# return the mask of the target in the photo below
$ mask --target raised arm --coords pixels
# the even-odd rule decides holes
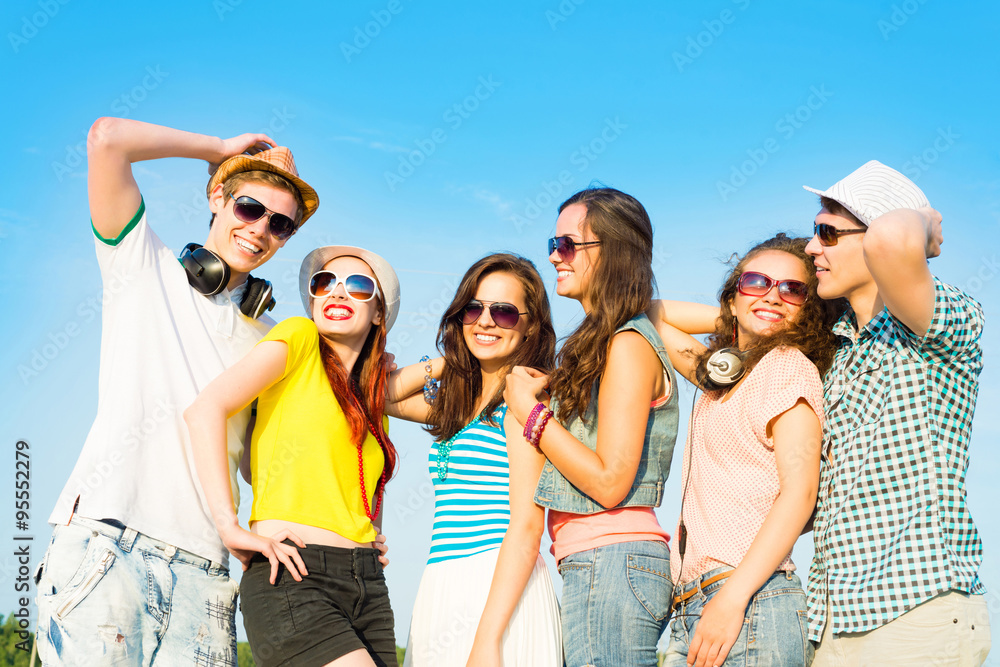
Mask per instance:
[[[661,323],[671,326],[683,333],[694,335],[714,333],[716,325],[716,321],[720,316],[720,308],[716,305],[708,305],[690,302],[666,300],[653,300],[645,314],[658,329]]]
[[[205,160],[215,167],[229,157],[239,154],[252,147],[265,144],[276,145],[267,135],[250,133],[227,139],[192,133],[133,120],[102,116],[92,126],[87,137],[88,165],[88,187],[91,217],[95,229],[104,239],[116,239],[137,211],[142,198],[132,172],[132,163],[166,157],[185,157]]]
[[[882,303],[915,334],[923,337],[927,332],[933,316],[935,299],[933,278],[927,263],[928,259],[938,256],[943,239],[940,213],[932,208],[926,207],[918,210],[900,209],[891,211],[875,219],[863,237],[863,251],[866,264],[875,281]]]
[[[683,332],[662,320],[657,320],[655,324],[658,333],[663,341],[665,349],[675,370],[681,374],[692,384],[698,385],[696,358],[705,351],[706,346],[689,334]]]
[[[788,554],[812,515],[818,492],[822,432],[818,416],[804,399],[800,398],[793,407],[774,418],[770,423],[779,478],[779,494],[744,558],[720,590],[704,608],[689,649],[689,660],[699,667],[722,664],[739,635],[748,601],[774,572]]]
[[[641,457],[651,402],[664,390],[663,368],[656,353],[645,339],[636,332],[626,331],[615,335],[610,346],[606,368],[600,383],[598,401],[599,420],[596,451],[592,451],[554,419],[549,422],[540,441],[540,450],[570,482],[605,508],[613,508],[623,500],[632,486]],[[518,366],[508,377],[505,398],[516,419],[522,426],[541,395],[548,378],[535,371]]]
[[[283,375],[287,358],[287,344],[279,341],[265,341],[253,348],[249,354],[210,383],[183,414],[189,429],[196,469],[218,531],[225,545],[247,568],[254,553],[261,552],[271,561],[271,584],[275,581],[279,562],[283,563],[297,580],[301,580],[298,571],[307,574],[297,550],[281,543],[287,536],[304,548],[305,544],[295,535],[281,533],[271,538],[256,535],[240,527],[233,499],[227,451],[226,424],[227,418],[240,410]]]
[[[534,503],[533,497],[546,457],[524,440],[521,426],[509,412],[504,421],[510,470],[509,479],[510,523],[501,545],[487,601],[477,629],[468,666],[502,666],[502,637],[527,584],[538,556],[544,524],[544,509]]]

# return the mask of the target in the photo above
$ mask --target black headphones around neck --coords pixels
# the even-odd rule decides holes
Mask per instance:
[[[214,296],[225,289],[231,277],[231,269],[223,259],[213,252],[196,243],[189,243],[183,249],[178,259],[186,271],[189,284],[197,291],[206,296]],[[248,275],[246,289],[239,303],[241,313],[255,320],[276,305],[271,282]]]

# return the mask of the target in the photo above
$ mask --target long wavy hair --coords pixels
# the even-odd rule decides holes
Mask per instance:
[[[846,299],[824,300],[818,296],[816,270],[812,257],[804,251],[810,238],[794,238],[781,233],[754,246],[742,257],[738,259],[719,292],[721,314],[714,333],[709,336],[707,350],[697,357],[697,374],[699,378],[707,376],[707,362],[712,353],[720,349],[734,346],[734,333],[737,323],[733,310],[739,279],[749,261],[764,252],[777,251],[792,255],[801,261],[805,270],[808,295],[799,312],[797,318],[773,333],[758,337],[746,351],[743,364],[747,373],[771,350],[782,345],[797,348],[815,364],[821,375],[829,369],[835,353],[836,339],[831,327],[846,309]]]
[[[352,442],[356,445],[363,444],[370,429],[382,449],[385,462],[384,467],[387,479],[394,474],[398,458],[395,447],[384,430],[383,419],[387,379],[389,370],[385,355],[386,339],[386,313],[381,298],[376,297],[381,315],[379,323],[371,326],[358,358],[349,374],[335,350],[323,336],[319,335],[319,346],[321,358],[334,395],[344,414],[352,433]]]
[[[590,404],[593,388],[603,375],[612,338],[616,330],[632,318],[648,309],[654,293],[655,281],[652,268],[653,230],[648,214],[640,202],[633,197],[614,188],[589,188],[576,193],[560,205],[559,212],[574,204],[582,204],[588,209],[583,223],[601,243],[585,293],[591,309],[579,326],[565,341],[557,357],[557,369],[551,374],[550,391],[559,402],[557,417],[564,423],[574,416],[584,417]]]
[[[494,273],[508,273],[518,280],[524,291],[528,324],[524,338],[506,361],[505,366],[508,371],[515,366],[528,366],[547,372],[554,366],[556,336],[552,323],[549,303],[544,284],[534,264],[521,256],[507,253],[500,253],[485,256],[470,267],[464,276],[451,303],[442,317],[437,336],[437,346],[445,360],[438,396],[431,409],[427,431],[438,440],[449,439],[478,416],[476,409],[482,398],[483,387],[480,363],[471,353],[464,339],[461,311],[475,296],[477,288],[484,277]],[[503,401],[504,379],[483,410],[489,423],[497,427],[492,415]]]

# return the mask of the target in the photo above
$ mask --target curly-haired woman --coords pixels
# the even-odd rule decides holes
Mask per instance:
[[[706,346],[671,325],[683,323],[688,330],[704,306],[662,301],[651,312],[676,369],[704,392],[694,409],[683,463],[684,488],[680,518],[671,557],[675,594],[671,637],[665,666],[744,665],[751,655],[769,664],[810,665],[814,651],[807,637],[805,596],[790,557],[791,548],[808,523],[817,498],[822,436],[823,397],[820,376],[831,364],[835,347],[832,326],[838,314],[838,305],[818,298],[816,268],[804,249],[808,240],[780,234],[751,248],[733,267],[720,292],[721,313]],[[742,365],[742,373],[727,372]]]

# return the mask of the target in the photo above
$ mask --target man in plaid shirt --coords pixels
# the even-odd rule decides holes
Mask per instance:
[[[821,207],[807,251],[816,259],[819,295],[825,299],[846,298],[850,307],[834,328],[840,339],[834,362],[824,382],[827,424],[819,496],[814,527],[815,553],[807,584],[810,638],[819,643],[814,665],[981,665],[990,649],[989,617],[978,572],[983,548],[966,501],[965,478],[969,457],[968,448],[982,362],[980,340],[983,323],[982,307],[968,295],[931,275],[926,259],[938,256],[942,240],[941,217],[917,186],[900,173],[873,160],[825,191],[805,188],[821,196]]]

